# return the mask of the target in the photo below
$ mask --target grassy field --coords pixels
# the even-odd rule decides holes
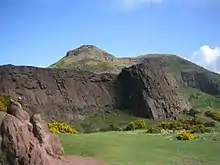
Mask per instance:
[[[108,132],[104,133],[83,134],[73,135],[61,135],[60,138],[66,154],[72,154],[76,155],[97,157],[105,160],[111,165],[220,165],[220,159],[219,155],[220,151],[220,138],[219,134],[213,135],[206,135],[209,136],[206,140],[184,141],[171,140],[174,136],[169,134],[167,135],[146,134],[134,132]]]

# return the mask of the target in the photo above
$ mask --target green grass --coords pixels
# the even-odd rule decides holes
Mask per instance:
[[[105,113],[88,117],[83,120],[76,120],[71,122],[70,124],[76,129],[80,132],[86,132],[90,131],[88,130],[89,128],[91,132],[95,132],[100,130],[100,129],[109,127],[110,125],[114,125],[115,127],[122,128],[126,127],[129,121],[136,119],[140,119],[139,118],[132,116],[121,110],[112,110],[108,115]],[[152,120],[145,119],[148,124],[149,125],[154,124],[154,121]]]
[[[213,110],[220,111],[220,98],[217,97],[203,92],[197,89],[188,87],[187,88],[181,87],[180,90],[180,92],[184,98],[188,100],[193,108],[199,109],[202,110],[206,110],[208,108],[212,108]]]
[[[106,133],[80,134],[76,135],[61,135],[60,138],[66,154],[74,155],[89,156],[100,158],[105,160],[111,165],[219,165],[220,161],[219,152],[220,154],[220,141],[215,141],[210,139],[201,141],[184,141],[170,140],[170,135],[152,135],[136,133],[120,132],[108,132]]]

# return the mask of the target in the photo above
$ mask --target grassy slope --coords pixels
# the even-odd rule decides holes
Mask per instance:
[[[184,87],[180,88],[180,92],[182,93],[183,97],[184,97],[191,103],[192,107],[196,108],[197,109],[204,110],[208,108],[211,108],[215,110],[220,111],[220,98],[217,97],[200,91],[200,90],[193,88],[189,88],[191,87],[183,88]]]
[[[110,114],[106,115],[106,114],[92,116],[90,117],[85,118],[87,119],[76,121],[72,121],[70,124],[76,129],[80,132],[85,132],[92,131],[90,132],[98,131],[103,128],[107,128],[110,126],[108,125],[113,125],[117,127],[118,128],[122,128],[126,127],[127,123],[132,120],[137,119],[137,118],[126,113],[122,111],[118,110],[113,110]],[[145,119],[149,126],[150,125],[154,123],[154,121]]]
[[[111,72],[112,73],[118,73],[120,72],[122,68],[129,66],[136,63],[135,60],[133,60],[129,58],[116,58],[110,54],[94,46],[85,46],[85,45],[73,50],[68,52],[66,56],[54,64],[48,67],[55,68],[72,69],[76,70],[89,71],[97,73]]]
[[[126,132],[109,132],[105,133],[84,134],[72,135],[61,135],[61,142],[64,148],[66,154],[70,154],[86,156],[91,156],[101,158],[107,161],[111,165],[192,165],[219,165],[220,159],[219,155],[220,149],[220,141],[207,140],[203,141],[182,141],[170,140],[170,135],[151,135],[134,133],[130,134]],[[220,138],[218,134],[218,138]]]

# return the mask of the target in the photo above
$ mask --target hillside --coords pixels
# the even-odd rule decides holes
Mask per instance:
[[[90,45],[84,45],[74,50],[68,51],[65,57],[48,67],[52,68],[67,69],[71,69],[79,71],[90,71],[96,73],[118,73],[120,72],[122,68],[129,66],[136,63],[136,59],[126,58],[116,58],[112,55],[104,51],[97,47]]]
[[[164,54],[152,54],[142,55],[135,58],[117,58],[103,50],[94,46],[90,45],[84,45],[76,49],[67,52],[66,56],[56,63],[49,67],[62,69],[61,68],[77,70],[84,71],[90,71],[96,73],[112,73],[119,74],[124,67],[129,67],[136,64],[141,63],[148,59],[152,63],[160,59],[162,66],[166,71],[174,76],[178,83],[180,87],[180,91],[181,95],[188,99],[193,95],[201,95],[209,100],[203,103],[204,106],[212,104],[215,105],[220,105],[215,103],[219,101],[218,96],[220,96],[220,75],[212,72],[203,68],[176,55]],[[192,101],[199,102],[194,100]],[[214,100],[214,103],[211,101]]]
[[[188,104],[183,100],[178,91],[178,86],[175,79],[164,71],[163,67],[159,65],[160,63],[160,59],[151,59],[154,61],[143,61],[143,63],[135,65],[129,68],[122,70],[119,75],[111,74],[107,73],[103,74],[96,74],[91,72],[77,71],[66,69],[39,68],[27,66],[0,66],[0,93],[8,94],[15,99],[21,97],[25,107],[30,114],[39,113],[47,120],[63,121],[68,122],[77,119],[84,119],[96,114],[104,114],[107,110],[120,109],[124,109],[132,115],[140,117],[144,117],[157,120],[170,119],[177,117],[184,109],[188,108]]]
[[[125,123],[134,116],[157,120],[164,120],[176,118],[183,110],[193,107],[204,109],[208,107],[218,110],[220,109],[220,76],[186,60],[174,55],[153,54],[141,56],[134,58],[117,58],[102,50],[94,46],[89,45],[85,45],[68,52],[64,58],[47,68],[39,68],[28,66],[17,66],[9,65],[0,67],[0,94],[8,94],[15,99],[21,97],[25,107],[30,114],[39,113],[48,121],[52,120],[75,123],[79,120],[85,120],[92,125],[94,119],[98,122],[103,123],[103,119],[108,111],[123,110],[113,117],[119,119]],[[108,119],[108,125],[115,119]]]

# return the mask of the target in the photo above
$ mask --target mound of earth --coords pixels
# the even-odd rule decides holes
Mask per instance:
[[[20,104],[12,100],[11,99],[10,105],[7,110],[7,113],[2,122],[1,127],[1,139],[2,137],[0,164],[3,165],[89,165],[104,165],[104,162],[87,157],[88,158],[78,157],[64,156],[64,152],[59,140],[58,136],[51,133],[50,132],[47,125],[41,118],[40,114],[35,114],[30,118],[27,112],[23,110]]]

